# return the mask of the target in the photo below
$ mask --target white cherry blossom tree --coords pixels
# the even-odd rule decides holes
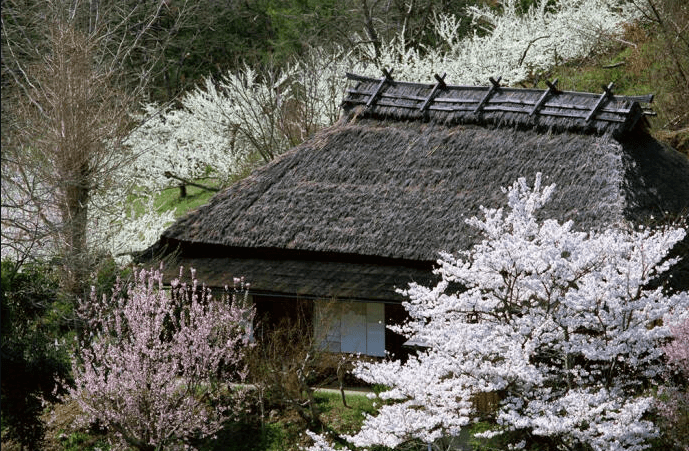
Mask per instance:
[[[426,348],[404,362],[360,363],[353,373],[367,382],[389,387],[378,396],[383,403],[377,415],[367,417],[359,433],[344,438],[357,446],[384,445],[394,447],[414,438],[430,444],[444,437],[455,436],[481,418],[494,426],[480,437],[497,437],[517,449],[540,443],[554,449],[637,450],[648,448],[648,440],[657,435],[657,428],[647,415],[653,408],[652,384],[663,369],[663,344],[673,335],[669,326],[689,317],[689,292],[666,294],[662,288],[648,288],[648,284],[677,261],[666,257],[669,249],[686,234],[680,227],[635,230],[622,226],[600,232],[579,232],[571,221],[562,224],[554,220],[537,221],[535,213],[549,198],[555,186],[542,187],[539,173],[532,189],[522,178],[507,190],[508,210],[482,208],[484,219],[472,218],[468,222],[483,232],[484,240],[467,251],[454,254],[442,253],[437,271],[442,280],[433,288],[412,284],[404,293],[408,298],[404,305],[411,319],[395,329]],[[497,393],[499,401],[491,412],[478,412],[476,399],[486,393]],[[328,449],[321,437],[313,449]]]

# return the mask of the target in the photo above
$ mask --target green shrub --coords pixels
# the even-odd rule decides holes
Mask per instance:
[[[105,440],[94,437],[84,432],[74,432],[69,435],[65,435],[61,438],[60,443],[63,448],[63,451],[93,451],[97,450],[104,451],[110,449],[109,445],[107,444]]]
[[[58,300],[58,281],[54,273],[47,265],[24,265],[21,271],[17,271],[15,265],[8,261],[2,261],[2,310],[1,314],[2,352],[1,406],[2,426],[7,437],[18,442],[24,449],[40,449],[46,428],[40,418],[43,409],[43,401],[55,402],[63,389],[59,381],[69,379],[69,366],[67,352],[64,345],[60,345],[61,316],[55,312],[63,307]]]

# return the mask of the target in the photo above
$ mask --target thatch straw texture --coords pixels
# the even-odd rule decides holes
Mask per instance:
[[[364,263],[369,257],[432,262],[440,250],[453,252],[470,247],[478,238],[475,230],[465,224],[465,218],[480,214],[478,206],[499,207],[506,203],[500,189],[522,176],[532,181],[536,172],[543,172],[546,183],[557,183],[556,195],[541,214],[563,220],[573,219],[580,229],[599,228],[624,221],[643,222],[651,215],[661,217],[667,212],[689,211],[689,160],[680,154],[663,146],[644,133],[634,133],[619,141],[608,136],[584,135],[570,132],[548,133],[511,128],[489,128],[473,125],[442,125],[417,121],[383,121],[349,114],[336,126],[326,130],[214,197],[208,204],[186,215],[165,231],[160,242],[189,249],[202,244],[227,249],[270,249],[279,252],[303,252],[356,256]]]

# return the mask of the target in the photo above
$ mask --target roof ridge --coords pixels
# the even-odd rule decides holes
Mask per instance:
[[[447,123],[488,123],[553,129],[557,131],[571,131],[619,136],[629,132],[641,124],[646,126],[645,116],[654,114],[651,110],[642,108],[641,104],[653,102],[653,94],[638,96],[621,96],[613,93],[614,83],[602,87],[603,94],[558,90],[556,80],[547,83],[548,89],[512,88],[500,85],[501,78],[490,77],[491,86],[467,86],[447,84],[442,77],[435,74],[436,84],[411,82],[394,80],[390,72],[386,71],[381,79],[346,73],[348,79],[357,82],[356,86],[347,90],[341,106],[347,111],[359,105],[365,105],[364,115],[399,119],[428,120]]]

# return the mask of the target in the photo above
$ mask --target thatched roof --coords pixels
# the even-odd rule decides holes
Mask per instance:
[[[543,172],[545,182],[559,185],[552,201],[543,209],[542,216],[574,221],[581,229],[599,229],[623,221],[644,222],[650,217],[689,210],[689,160],[637,128],[600,135],[583,133],[581,127],[573,125],[574,131],[558,126],[550,132],[520,126],[494,126],[495,119],[481,126],[474,117],[467,123],[433,115],[420,119],[400,120],[407,108],[397,110],[351,105],[345,101],[345,114],[341,121],[215,196],[210,202],[180,219],[164,232],[157,246],[182,247],[182,257],[195,260],[195,266],[205,265],[207,274],[216,271],[234,275],[243,267],[220,259],[235,257],[253,270],[241,272],[250,279],[265,278],[260,289],[269,290],[271,274],[283,273],[274,277],[275,291],[308,294],[308,276],[326,286],[328,279],[346,285],[346,281],[360,277],[358,285],[340,296],[363,297],[367,291],[384,289],[375,283],[376,277],[385,279],[388,292],[421,274],[412,270],[394,280],[388,277],[402,268],[435,261],[440,250],[452,252],[470,247],[478,238],[476,231],[465,223],[466,218],[480,214],[479,206],[496,207],[506,204],[501,188],[524,176],[532,182],[536,172]],[[361,266],[369,263],[387,268],[387,276]],[[348,262],[350,269],[322,262]],[[293,282],[301,287],[290,286],[286,278],[304,276]],[[211,263],[197,260],[211,254],[216,258]]]
[[[453,251],[466,248],[475,241],[475,232],[463,220],[479,213],[478,205],[494,207],[504,205],[506,199],[500,190],[521,176],[532,178],[538,170],[544,173],[546,182],[559,185],[554,198],[545,208],[544,214],[564,220],[573,219],[582,228],[600,227],[625,220],[642,221],[646,217],[689,208],[689,164],[686,158],[643,135],[624,143],[595,136],[567,133],[547,134],[509,129],[488,129],[476,126],[447,127],[416,122],[384,124],[375,120],[359,119],[331,129],[281,157],[213,198],[208,204],[185,216],[164,232],[163,237],[181,242],[215,244],[232,247],[287,249],[375,256],[414,260],[434,260],[439,250]]]

